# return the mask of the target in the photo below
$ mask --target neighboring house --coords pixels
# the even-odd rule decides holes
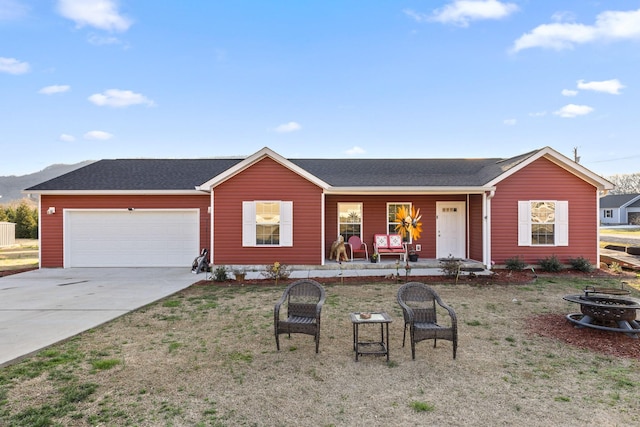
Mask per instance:
[[[266,147],[245,159],[143,159],[103,160],[25,190],[40,195],[40,228],[41,267],[140,266],[188,266],[202,248],[209,248],[214,265],[261,265],[279,262],[291,265],[325,265],[332,242],[342,233],[345,241],[355,234],[371,247],[375,233],[394,233],[394,215],[399,206],[420,208],[423,233],[418,242],[410,242],[422,258],[445,258],[450,256],[480,261],[489,268],[517,255],[530,264],[554,254],[563,262],[581,255],[597,266],[599,258],[598,209],[599,193],[613,188],[611,183],[548,147],[505,159],[286,159]]]
[[[616,194],[602,197],[600,201],[600,218],[601,224],[617,225],[626,224],[631,224],[640,225],[640,194]]]

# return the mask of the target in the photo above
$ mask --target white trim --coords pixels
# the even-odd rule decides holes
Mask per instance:
[[[489,186],[459,187],[405,186],[377,186],[373,187],[368,186],[364,187],[330,187],[325,190],[326,194],[333,195],[349,195],[353,194],[362,195],[401,195],[405,196],[418,195],[449,195],[472,194],[481,194],[487,191],[495,191],[497,187]]]
[[[396,221],[389,222],[389,205],[408,205],[409,207],[409,213],[411,213],[411,210],[413,206],[413,202],[396,202],[390,201],[392,202],[386,202],[385,217],[387,230],[385,234],[393,234],[395,233],[395,229],[392,231],[389,230],[389,226]],[[405,243],[412,244],[412,236],[409,234]],[[397,215],[397,210],[396,213]]]
[[[293,201],[280,201],[280,247],[293,247]]]
[[[270,149],[266,147],[264,148],[202,184],[195,188],[202,191],[211,191],[212,188],[222,183],[248,168],[254,164],[266,158],[270,158],[284,167],[299,175],[307,180],[324,189],[329,188],[329,184],[321,180]]]
[[[200,208],[138,208],[132,207],[130,208],[64,208],[62,213],[63,217],[63,231],[62,235],[63,241],[63,268],[71,268],[71,249],[69,245],[70,234],[72,231],[69,226],[69,214],[76,212],[111,212],[115,213],[138,212],[167,212],[176,213],[180,212],[191,213],[196,213],[195,231],[197,236],[197,243],[198,247],[194,248],[194,257],[200,253]]]
[[[203,191],[195,190],[192,190],[53,190],[31,191],[22,191],[22,193],[28,194],[51,195],[80,196],[78,195],[98,195],[102,196],[123,195],[136,195],[140,196],[145,195],[204,195]]]
[[[360,223],[359,221],[360,229],[360,234],[359,236],[362,240],[364,233],[364,202],[360,201],[344,201],[346,202],[336,201],[337,217],[337,223],[338,237],[340,234],[340,227],[341,223],[340,218],[340,205],[345,205],[349,204],[354,205],[359,205],[360,209]],[[346,244],[348,241],[343,242]],[[354,223],[349,223],[352,224]]]
[[[325,255],[326,246],[325,242],[326,230],[326,225],[325,221],[326,215],[326,194],[322,191],[321,200],[321,210],[322,214],[321,219],[321,244],[320,253],[321,265],[326,265],[325,259]]]
[[[214,238],[215,212],[215,204],[214,191],[211,191],[210,196],[210,210],[209,214],[210,228],[209,232],[210,236],[209,253],[209,261],[211,265],[215,265],[214,256],[214,246],[215,242]]]
[[[265,200],[256,200],[254,201],[242,201],[242,247],[249,247],[266,248],[271,247],[293,247],[293,201]],[[279,244],[271,245],[258,245],[256,241],[256,204],[261,202],[279,203],[280,209],[279,232]]]
[[[569,210],[568,201],[548,200],[532,200],[518,201],[518,246],[540,247],[545,246],[551,247],[562,246],[569,246]],[[555,203],[554,232],[554,243],[546,245],[533,245],[532,240],[531,203],[547,201]]]
[[[496,186],[506,178],[516,173],[537,160],[543,157],[585,181],[590,183],[600,190],[610,190],[614,188],[614,184],[589,170],[549,147],[546,147],[533,153],[527,158],[507,171],[486,184],[490,186]]]

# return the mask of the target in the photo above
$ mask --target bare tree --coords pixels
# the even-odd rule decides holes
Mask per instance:
[[[629,194],[640,193],[640,173],[636,173],[634,174],[625,174],[609,176],[605,178],[614,184],[615,188],[611,190],[610,194]]]

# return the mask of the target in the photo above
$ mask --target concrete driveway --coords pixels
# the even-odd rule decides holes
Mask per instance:
[[[126,313],[173,294],[204,278],[204,274],[194,275],[189,268],[83,268],[79,269],[41,269],[0,278],[0,367],[8,364],[58,342],[114,319]]]

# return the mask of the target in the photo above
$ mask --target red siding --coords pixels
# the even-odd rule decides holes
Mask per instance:
[[[41,195],[42,212],[40,226],[41,258],[41,267],[48,268],[63,267],[64,263],[63,254],[63,209],[125,209],[129,207],[134,207],[140,209],[165,209],[196,208],[200,209],[200,237],[201,247],[208,248],[210,219],[208,214],[209,194],[197,195],[153,196],[149,195],[141,196],[71,196]],[[56,213],[48,216],[45,211],[50,207],[56,207]]]
[[[504,264],[505,260],[518,255],[530,264],[537,264],[540,259],[555,255],[563,262],[567,262],[569,258],[584,257],[597,266],[598,239],[597,234],[598,221],[597,202],[597,189],[593,186],[546,159],[542,158],[499,183],[495,196],[491,201],[492,245],[492,259],[498,264]],[[518,246],[518,220],[517,216],[519,200],[567,200],[569,207],[569,246],[538,247]]]
[[[317,265],[322,263],[321,243],[322,239],[322,191],[319,187],[267,157],[257,163],[214,188],[214,241],[213,262],[217,265],[260,264],[271,264],[277,261],[291,265]],[[242,246],[242,201],[272,200],[293,202],[293,247],[273,247],[263,248]]]
[[[363,240],[372,252],[373,248],[373,235],[387,232],[387,203],[411,203],[416,209],[420,209],[423,232],[419,240],[412,242],[416,244],[421,244],[422,250],[418,256],[425,258],[436,258],[436,237],[435,233],[436,221],[436,201],[466,201],[466,195],[399,196],[395,195],[357,196],[329,195],[326,198],[326,221],[325,256],[328,257],[331,244],[338,236],[338,203],[357,202],[363,204]],[[470,206],[477,203],[472,199]],[[472,222],[475,223],[482,220],[480,219]],[[477,234],[474,227],[474,234]],[[481,256],[477,259],[482,260]]]

